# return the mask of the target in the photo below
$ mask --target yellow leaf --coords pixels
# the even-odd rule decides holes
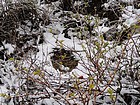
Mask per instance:
[[[96,41],[95,44],[99,50],[100,47],[100,43]]]
[[[106,91],[111,95],[113,94],[113,90],[110,88]]]
[[[86,49],[84,45],[82,43],[81,45],[83,49]]]
[[[66,58],[66,54],[61,56],[62,60]]]
[[[89,84],[89,88],[90,90],[94,88],[95,87],[94,84]]]
[[[103,48],[107,47],[109,43],[107,41],[105,44],[104,42]]]
[[[27,71],[29,70],[25,67],[24,66],[23,70]]]
[[[104,39],[103,35],[100,35],[101,40],[103,40]]]
[[[13,58],[9,58],[9,60],[13,61],[15,59]]]
[[[63,63],[61,62],[58,63],[61,65],[63,65]]]
[[[16,68],[14,69],[17,71],[20,69]]]
[[[62,44],[63,44],[64,40],[60,40],[59,43]]]
[[[49,32],[52,33],[52,28],[50,28]]]
[[[0,93],[1,98],[2,97],[6,97],[6,94],[4,93]]]
[[[40,75],[41,71],[42,70],[37,69],[39,70],[34,71],[33,74],[36,75]]]
[[[70,93],[69,95],[70,97],[74,97],[75,95],[75,93]]]

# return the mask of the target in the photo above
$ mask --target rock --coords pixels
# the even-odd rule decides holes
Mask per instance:
[[[71,39],[71,36],[68,35],[68,28],[67,28],[63,30],[62,34],[64,34],[64,37],[70,39]]]
[[[53,67],[57,70],[58,68],[59,71],[64,73],[69,72],[71,72],[75,67],[76,69],[76,67],[78,64],[79,60],[76,59],[73,54],[71,50],[65,50],[63,47],[62,49],[58,48],[54,48],[54,51],[52,53],[54,54],[51,56],[51,60]]]
[[[106,32],[103,34],[104,39],[108,41],[112,41],[115,40],[118,35],[118,29],[116,28],[112,28],[110,29]]]
[[[23,2],[19,3],[10,3],[6,5],[8,6],[4,8],[7,8],[7,10],[2,12],[0,15],[0,28],[1,26],[0,33],[0,41],[2,41],[6,40],[6,42],[10,43],[15,44],[15,41],[17,41],[18,35],[18,34],[17,30],[21,28],[25,35],[25,33],[27,33],[34,31],[38,31],[40,27],[39,26],[40,22],[41,22],[40,18],[42,18],[36,9],[35,5],[32,3],[28,3]],[[43,19],[41,20],[45,20],[43,17]],[[46,23],[47,25],[47,22],[45,21]]]
[[[71,11],[73,9],[72,5],[73,7],[73,0],[62,0],[61,5],[59,6],[61,6],[63,10],[67,11]]]
[[[0,59],[7,61],[8,59],[8,55],[6,53],[7,49],[4,49],[0,50]]]
[[[82,25],[81,24],[81,23],[75,20],[68,20],[70,21],[66,21],[63,23],[66,28],[75,28]]]
[[[134,2],[134,8],[139,9],[140,9],[140,0],[139,2],[138,0]]]
[[[132,27],[126,28],[121,30],[116,28],[117,27],[114,27],[108,30],[108,31],[103,34],[104,39],[108,41],[116,41],[120,43],[120,44],[125,40],[130,39],[128,38],[132,36],[128,35],[131,34],[131,33],[133,29]]]
[[[81,26],[81,23],[75,20],[68,20],[70,21],[66,21],[63,23],[66,29],[63,30],[62,34],[64,34],[64,37],[70,39],[71,39],[71,36],[68,35],[68,32],[70,28],[75,29],[80,26]]]

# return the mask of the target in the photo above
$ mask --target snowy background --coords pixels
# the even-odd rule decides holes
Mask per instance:
[[[139,17],[140,13],[139,0],[105,0],[96,9],[102,9],[101,11],[94,15],[91,6],[98,6],[99,0],[93,0],[89,1],[79,0],[74,1],[72,5],[66,6],[63,0],[43,0],[31,2],[32,1],[18,1],[14,0],[10,2],[6,0],[1,0],[0,13],[0,87],[0,101],[1,105],[140,105],[140,28]],[[109,11],[113,9],[113,14]],[[119,16],[117,18],[116,12]],[[78,64],[76,66],[77,60]]]

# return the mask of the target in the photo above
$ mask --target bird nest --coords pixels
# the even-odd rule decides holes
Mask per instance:
[[[52,66],[57,70],[61,71],[59,72],[65,72],[63,73],[70,72],[77,67],[79,60],[75,58],[74,53],[73,55],[73,51],[69,50],[65,50],[64,48],[60,49],[58,48],[54,48],[53,53],[52,51],[53,55],[51,57]]]

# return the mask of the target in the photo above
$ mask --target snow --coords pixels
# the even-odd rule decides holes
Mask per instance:
[[[68,79],[68,77],[72,77],[74,76],[78,77],[83,76],[84,80],[85,79],[89,77],[88,75],[89,71],[84,68],[81,61],[79,63],[77,67],[72,72],[64,74],[60,74],[58,71],[53,68],[51,63],[50,60],[51,53],[56,46],[62,47],[61,46],[62,43],[63,45],[63,46],[69,49],[73,49],[79,51],[83,51],[83,49],[81,45],[81,43],[86,46],[85,41],[82,41],[76,38],[68,39],[66,39],[62,33],[62,32],[65,28],[61,24],[61,22],[54,22],[43,29],[47,30],[45,31],[47,32],[43,33],[45,40],[46,41],[42,44],[37,46],[39,50],[35,56],[33,54],[32,58],[35,59],[37,59],[36,64],[38,65],[42,65],[39,63],[45,63],[47,64],[43,65],[44,70],[48,70],[46,71],[55,78],[64,78]],[[19,85],[18,76],[21,77],[20,76],[20,72],[17,77],[14,73],[14,75],[8,75],[2,78],[5,82],[5,84],[4,86],[0,86],[0,94],[3,93],[7,93],[9,88],[15,87],[16,89],[20,86]],[[133,8],[132,6],[128,6],[124,9],[124,13],[122,15],[123,19],[125,19],[125,21],[123,24],[130,26],[137,21],[138,15],[134,14],[133,12]],[[122,50],[123,50],[124,46],[117,46],[110,50],[105,54],[106,59],[107,58],[115,58],[118,56],[117,55],[121,54]],[[43,99],[36,104],[34,105],[39,105],[43,104],[50,105],[61,105],[59,104],[65,105],[67,105],[60,101],[60,103],[56,101],[54,98],[49,98],[51,99]],[[111,28],[109,27],[105,27],[104,24],[101,26],[99,26],[95,28],[95,31],[100,35],[101,35],[106,32]],[[8,51],[7,53],[9,54],[13,52],[15,47],[14,45],[4,43],[6,49],[7,47]],[[89,64],[89,62],[86,56],[85,52],[79,52],[77,53],[83,57],[84,64]],[[25,67],[29,68],[31,61],[29,64],[28,62],[30,61],[24,61],[24,64],[22,61],[21,63],[23,67]],[[134,45],[133,40],[129,40],[131,44],[129,44],[126,48],[126,49],[130,50],[129,49],[133,48]],[[122,89],[121,92],[122,94],[126,93],[130,93],[130,89]],[[8,65],[10,62],[6,64],[6,68],[16,69],[12,66]],[[133,59],[137,61],[140,61],[140,57],[134,56]],[[124,0],[121,1],[125,2],[129,2],[130,3],[134,1],[132,0],[128,0],[130,1]],[[91,21],[90,26],[94,26],[95,25],[94,21]],[[108,97],[103,100],[104,101],[109,102],[109,97]],[[132,37],[134,38],[140,37],[139,36],[139,34],[137,34]],[[116,68],[117,68],[117,64],[115,63],[113,64],[112,62],[113,67]],[[132,90],[131,93],[139,93],[135,90]],[[134,10],[138,13],[136,14],[140,14],[140,10]],[[41,8],[46,8],[45,5],[41,5]],[[34,76],[35,80],[36,79],[40,78],[38,76]],[[80,59],[76,52],[75,54],[77,57],[77,59]],[[90,67],[88,68],[95,69],[89,65],[86,65]],[[4,98],[0,98],[0,99],[3,103]],[[117,88],[117,86],[116,86],[112,88],[114,88],[115,91]],[[9,104],[10,105],[14,105],[11,101]],[[94,104],[90,101],[89,104],[90,105]],[[129,52],[128,50],[129,54],[127,54],[130,55],[131,55],[131,51]],[[109,104],[103,103],[103,105],[107,105]],[[110,46],[112,46],[112,43],[110,43]],[[131,59],[130,58],[129,56],[128,57],[127,59]],[[140,43],[140,41],[136,41],[139,43]],[[62,83],[66,81],[61,81]],[[58,80],[54,81],[57,82],[58,82]],[[70,33],[68,34],[72,34],[74,33]],[[136,51],[135,47],[134,50],[135,51]],[[67,67],[64,69],[68,69]],[[56,16],[56,18],[58,14],[59,15],[58,13]],[[96,38],[99,40],[101,40],[97,38],[99,37]],[[110,79],[110,77],[107,78]]]

